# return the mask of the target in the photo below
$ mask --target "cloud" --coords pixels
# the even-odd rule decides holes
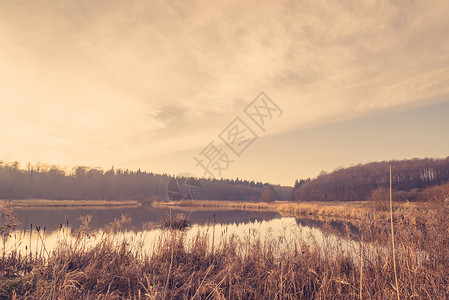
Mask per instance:
[[[0,134],[3,146],[23,158],[52,159],[57,154],[61,161],[86,159],[116,161],[122,157],[144,156],[155,157],[164,153],[200,147],[213,138],[263,89],[286,111],[283,118],[272,127],[272,134],[362,115],[382,108],[425,101],[448,93],[449,4],[443,0],[431,5],[425,1],[365,1],[357,3],[350,1],[267,1],[260,3],[233,1],[210,2],[196,1],[154,1],[150,3],[138,1],[57,1],[41,1],[37,3],[1,2],[0,7],[0,32],[3,38],[0,53],[0,103],[5,112],[0,125],[9,130]],[[41,157],[49,147],[53,151],[46,157]]]

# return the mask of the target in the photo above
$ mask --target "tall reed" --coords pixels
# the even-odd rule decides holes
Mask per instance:
[[[392,212],[395,222],[395,249],[390,242],[389,224],[381,223],[375,215],[360,225],[357,234],[347,228],[346,237],[337,238],[332,234],[328,234],[323,241],[308,242],[300,235],[290,243],[284,238],[260,240],[252,231],[245,237],[230,236],[221,239],[212,252],[211,233],[199,231],[191,241],[184,230],[162,229],[153,252],[148,253],[128,239],[120,238],[119,232],[124,232],[128,218],[117,219],[93,246],[87,242],[95,232],[90,231],[88,225],[90,218],[85,218],[84,226],[74,234],[75,240],[62,235],[57,247],[46,254],[24,256],[13,248],[0,258],[0,298],[47,299],[215,299],[389,299],[396,298],[398,289],[402,298],[448,299],[449,239],[448,204],[444,200],[435,208],[419,214],[414,210],[402,207]],[[396,273],[398,285],[396,288],[392,252],[396,252]],[[33,247],[34,255],[39,249]],[[220,239],[218,232],[215,239]]]

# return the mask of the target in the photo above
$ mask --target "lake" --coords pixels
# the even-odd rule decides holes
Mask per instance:
[[[34,229],[37,225],[42,228],[46,227],[46,230],[51,231],[59,229],[61,225],[66,225],[68,221],[71,228],[75,230],[79,227],[81,223],[79,217],[87,215],[92,215],[92,220],[89,228],[96,230],[102,228],[116,219],[120,219],[122,215],[128,215],[132,219],[127,229],[137,231],[141,230],[144,223],[149,222],[159,224],[170,216],[170,208],[166,207],[144,206],[137,207],[126,207],[84,208],[75,207],[71,208],[65,207],[27,207],[15,209],[20,224],[18,228],[24,230],[28,230],[32,224]],[[183,207],[171,208],[171,216],[181,214],[193,224],[203,225],[213,223],[215,214],[215,222],[221,224],[246,223],[276,219],[281,217],[280,213],[269,211],[258,211],[218,208],[208,208],[204,209],[195,207],[194,209]]]
[[[283,217],[278,212],[215,208],[199,208],[177,207],[171,209],[167,207],[139,206],[141,207],[102,208],[83,208],[51,207],[17,208],[16,211],[20,224],[6,244],[6,251],[16,250],[24,254],[28,254],[31,248],[32,253],[47,256],[61,240],[76,241],[76,234],[80,224],[80,216],[92,215],[91,228],[95,234],[90,237],[88,242],[91,246],[97,243],[104,233],[104,226],[125,214],[132,218],[125,230],[114,235],[117,240],[125,240],[136,247],[143,250],[147,253],[151,253],[168,231],[160,228],[152,229],[143,229],[142,224],[149,222],[159,224],[171,215],[182,214],[193,224],[185,232],[186,245],[190,244],[199,233],[207,236],[210,245],[217,247],[233,238],[238,239],[245,243],[258,242],[266,243],[275,241],[280,250],[285,249],[299,249],[303,243],[310,245],[334,245],[341,251],[352,253],[357,253],[359,246],[358,242],[342,238],[337,234],[324,233],[321,229],[323,222],[310,219],[300,219],[293,217]],[[342,224],[330,223],[338,231]],[[40,231],[35,230],[40,226]],[[213,223],[215,214],[215,226]],[[33,230],[29,230],[32,224]]]

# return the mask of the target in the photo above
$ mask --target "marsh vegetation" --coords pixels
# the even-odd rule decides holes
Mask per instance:
[[[391,248],[390,231],[381,214],[373,214],[357,225],[357,231],[351,230],[348,225],[342,234],[334,234],[331,226],[325,222],[321,229],[325,233],[321,240],[311,239],[307,233],[287,239],[277,236],[268,238],[249,232],[242,236],[230,235],[223,239],[223,228],[199,229],[193,235],[185,230],[178,230],[171,227],[158,229],[160,234],[153,241],[152,251],[148,251],[143,244],[117,233],[125,232],[129,218],[118,219],[100,231],[89,229],[90,217],[82,218],[82,225],[69,237],[62,233],[53,249],[46,249],[43,229],[39,228],[40,243],[25,253],[13,247],[5,250],[0,260],[0,296],[5,299],[13,298],[120,299],[306,299],[314,298],[333,299],[361,298],[366,299],[395,299],[398,293],[401,298],[421,298],[444,299],[448,297],[449,237],[448,202],[443,199],[433,203],[431,208],[424,211],[402,206],[394,211],[396,249]],[[2,225],[3,238],[8,239],[16,221],[10,208],[3,206],[4,215],[9,216]],[[397,274],[393,269],[393,250],[396,254]],[[398,279],[398,291],[395,285],[395,274]],[[96,242],[90,243],[94,235]]]

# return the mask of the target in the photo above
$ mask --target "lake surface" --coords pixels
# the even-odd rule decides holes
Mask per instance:
[[[363,249],[358,240],[346,238],[344,223],[332,221],[325,222],[306,218],[284,217],[277,212],[214,208],[191,209],[183,208],[171,208],[171,216],[181,213],[191,222],[192,226],[183,231],[184,247],[190,247],[198,236],[204,237],[208,242],[209,250],[212,246],[217,247],[234,240],[234,245],[240,245],[240,251],[248,251],[250,245],[260,242],[263,247],[269,247],[275,255],[291,251],[300,250],[304,245],[317,248],[324,257],[331,257],[343,254],[352,259],[357,265],[363,252],[364,260],[373,261],[381,255],[391,255],[389,248],[370,242],[363,243]],[[95,246],[101,240],[105,233],[104,226],[125,214],[133,219],[124,230],[117,232],[111,236],[115,242],[126,241],[132,250],[144,254],[150,255],[165,241],[170,240],[170,231],[159,226],[151,229],[142,227],[144,223],[152,222],[156,225],[167,219],[170,214],[170,208],[164,207],[140,206],[142,207],[110,208],[69,208],[65,207],[55,208],[25,208],[15,209],[21,223],[6,242],[4,251],[8,252],[14,250],[25,255],[31,254],[48,257],[59,243],[77,245],[77,234],[81,216],[92,215],[91,229],[93,234],[83,241],[83,247]],[[424,252],[419,255],[418,260],[423,261],[427,259]],[[325,230],[321,227],[326,223],[332,230]],[[357,234],[357,229],[353,227],[351,231]],[[34,230],[29,230],[32,224]],[[40,226],[40,231],[35,229]]]
[[[79,217],[87,215],[92,215],[92,220],[89,228],[97,230],[114,221],[114,219],[121,219],[121,215],[128,215],[132,219],[127,229],[138,231],[142,229],[142,225],[147,222],[152,222],[159,225],[163,220],[169,219],[170,213],[170,208],[166,207],[140,206],[136,207],[102,208],[103,209],[94,208],[88,208],[46,207],[33,207],[19,208],[15,209],[20,224],[17,229],[29,230],[30,226],[44,228],[49,231],[57,230],[62,225],[66,225],[68,221],[71,228],[75,230],[79,227],[81,223]],[[174,216],[180,213],[193,224],[203,225],[213,223],[215,213],[215,222],[222,224],[245,223],[281,218],[280,214],[276,212],[266,211],[256,211],[232,209],[214,208],[206,208],[208,209],[197,208],[193,209],[180,207],[171,209],[171,215]]]
[[[170,215],[170,208],[164,207],[140,206],[141,207],[109,208],[78,208],[56,207],[21,208],[15,209],[20,223],[16,231],[12,233],[6,244],[6,251],[16,250],[24,254],[30,253],[48,256],[60,241],[75,241],[80,223],[79,217],[87,215],[92,215],[91,229],[96,233],[87,241],[89,245],[93,246],[101,239],[105,225],[126,214],[133,219],[124,231],[114,234],[116,241],[125,239],[131,246],[142,250],[146,253],[151,253],[166,236],[168,231],[161,228],[151,229],[143,229],[142,224],[149,222],[159,224]],[[199,208],[191,209],[182,207],[171,209],[171,216],[181,213],[193,224],[184,233],[187,248],[199,234],[205,236],[210,245],[217,247],[231,239],[240,240],[242,245],[259,241],[265,245],[269,243],[275,244],[278,250],[300,249],[303,244],[314,245],[329,245],[336,246],[340,252],[357,253],[359,246],[357,242],[342,238],[337,234],[324,233],[321,229],[323,222],[307,219],[300,219],[292,217],[282,217],[278,212],[214,208]],[[334,224],[337,231],[339,224]],[[39,233],[35,227],[40,227]],[[215,214],[215,226],[213,223]],[[32,224],[33,230],[29,230]]]

